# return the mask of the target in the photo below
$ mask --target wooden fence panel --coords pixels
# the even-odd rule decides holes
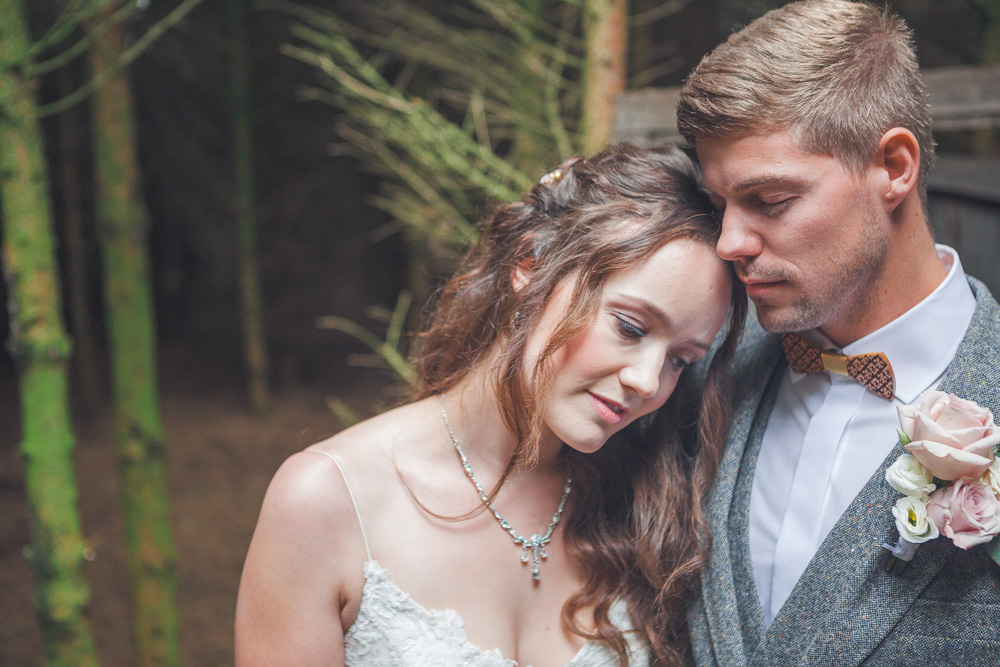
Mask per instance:
[[[931,103],[935,131],[947,131],[977,129],[987,127],[1000,127],[1000,66],[965,66],[930,69],[923,72]],[[675,108],[679,95],[679,87],[649,88],[625,91],[616,100],[615,139],[632,141],[642,144],[680,142],[681,138],[676,128]]]

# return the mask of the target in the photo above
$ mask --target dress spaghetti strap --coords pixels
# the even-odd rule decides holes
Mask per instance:
[[[323,455],[329,458],[339,470],[355,510],[362,536],[368,561],[372,559],[360,511],[357,502],[342,466],[336,457],[329,453],[318,449],[306,449],[302,453],[314,453]]]

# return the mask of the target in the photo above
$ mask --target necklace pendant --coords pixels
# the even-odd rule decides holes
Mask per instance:
[[[531,549],[532,553],[532,560],[531,573],[534,580],[540,581],[540,558],[546,558],[547,554],[545,550],[545,540],[543,536],[536,533],[530,537],[525,546]],[[526,563],[527,550],[525,549],[522,558]]]

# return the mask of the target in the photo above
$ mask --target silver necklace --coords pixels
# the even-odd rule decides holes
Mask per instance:
[[[547,558],[546,546],[551,540],[552,534],[561,517],[566,501],[571,489],[572,477],[568,473],[558,506],[544,535],[536,533],[527,538],[520,536],[501,515],[489,499],[482,486],[475,476],[466,456],[459,443],[453,431],[445,406],[445,396],[442,392],[440,400],[442,417],[465,472],[477,491],[483,503],[492,513],[500,525],[510,536],[515,544],[521,548],[521,561],[528,564],[529,556],[528,551],[531,550],[531,574],[534,580],[540,580],[539,568],[541,559]]]

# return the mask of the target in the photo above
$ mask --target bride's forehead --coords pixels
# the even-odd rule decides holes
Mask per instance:
[[[723,261],[717,256],[714,243],[707,240],[684,237],[668,240],[647,255],[624,267],[609,274],[605,282],[617,282],[652,273],[660,274],[661,277],[672,276],[683,276],[703,268],[713,271]]]

